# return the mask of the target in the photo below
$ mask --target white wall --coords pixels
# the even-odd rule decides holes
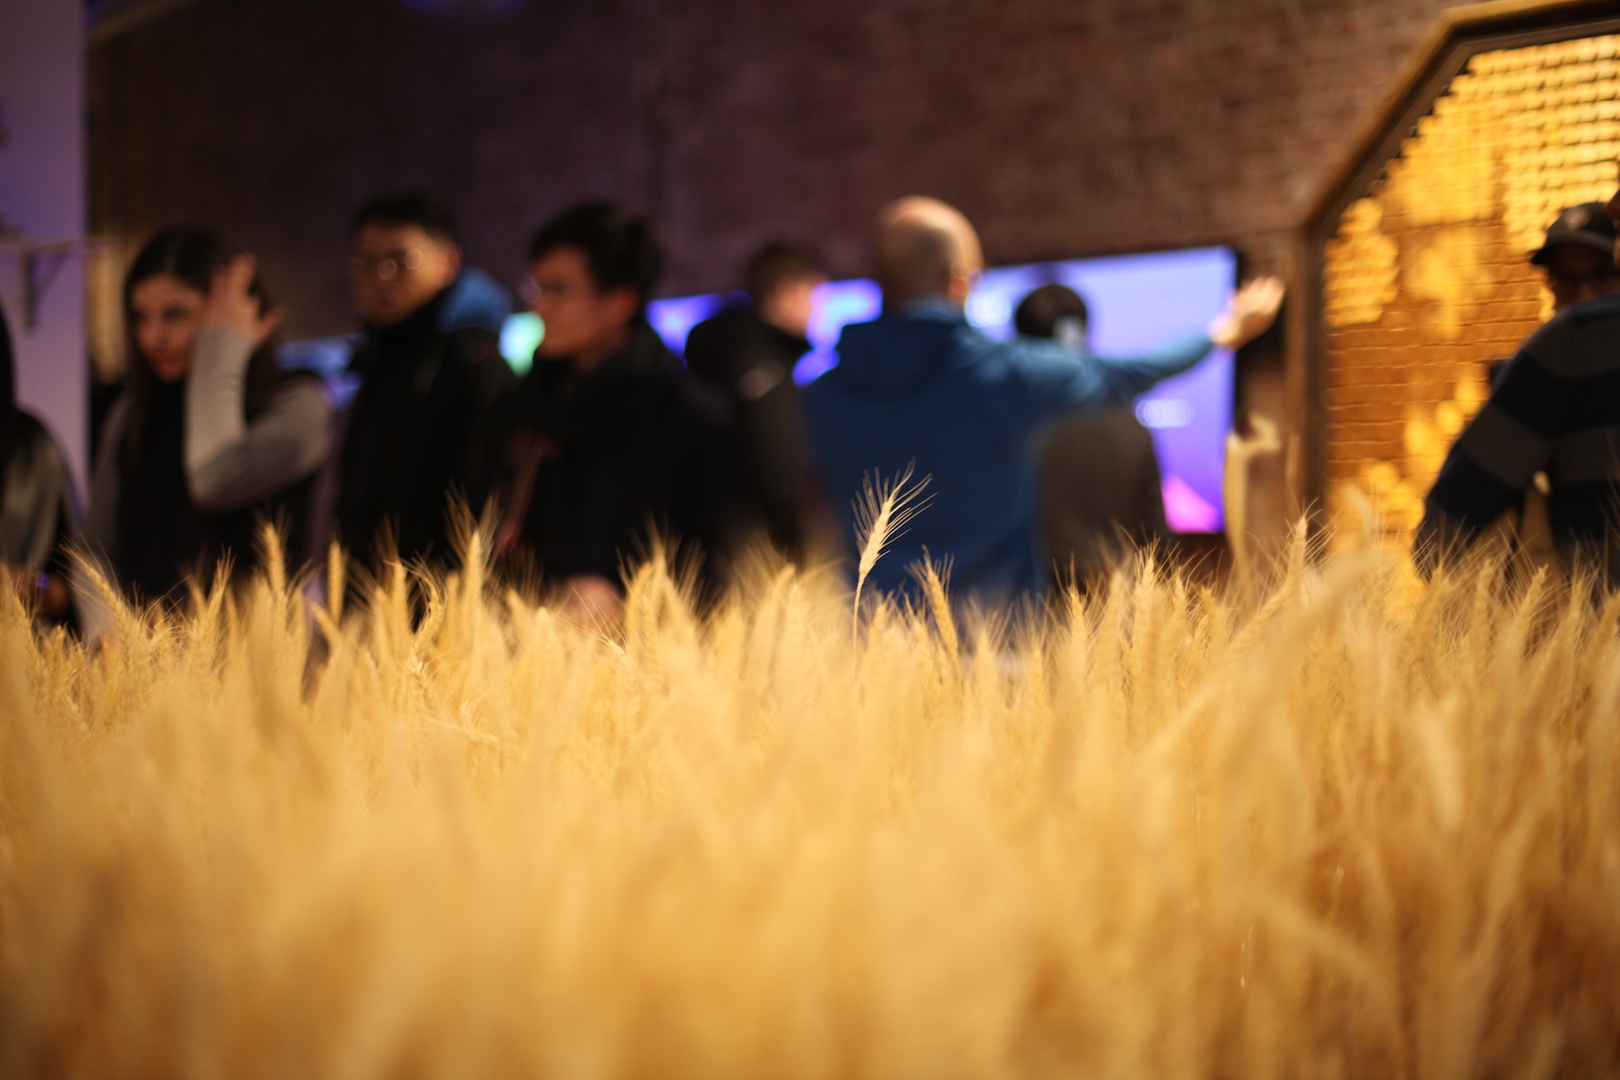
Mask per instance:
[[[86,225],[84,46],[85,20],[83,0],[0,0],[0,120],[9,136],[0,149],[0,215],[32,239],[82,238]],[[22,304],[22,265],[17,253],[0,249],[0,303],[4,303],[16,347],[19,401],[44,419],[62,446],[83,494],[88,454],[88,370],[85,322],[85,261],[76,252],[62,266],[43,298],[35,325],[30,332]]]

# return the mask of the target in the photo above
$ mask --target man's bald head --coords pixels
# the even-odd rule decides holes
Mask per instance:
[[[886,303],[891,306],[941,297],[961,305],[984,263],[976,231],[958,210],[936,199],[914,196],[892,201],[879,213],[877,235],[877,272]]]

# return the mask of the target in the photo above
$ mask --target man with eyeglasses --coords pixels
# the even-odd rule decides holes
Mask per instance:
[[[350,280],[366,332],[350,366],[361,382],[343,423],[334,517],[339,537],[355,556],[369,557],[385,534],[403,559],[445,564],[453,554],[452,499],[481,500],[476,467],[483,429],[494,400],[517,380],[498,349],[500,328],[511,307],[506,291],[478,269],[463,266],[449,214],[419,194],[397,194],[376,198],[360,208],[352,218]]]
[[[534,581],[556,596],[566,617],[609,630],[620,623],[624,572],[665,540],[681,543],[677,563],[694,570],[704,599],[725,582],[731,561],[759,525],[758,502],[746,466],[746,448],[726,399],[683,370],[647,319],[646,306],[663,264],[662,246],[652,221],[612,203],[578,205],[552,218],[537,231],[529,247],[532,306],[545,325],[531,370],[502,401],[489,438],[492,483],[504,511],[494,544],[505,571]]]
[[[1520,508],[1536,473],[1546,473],[1548,526],[1566,568],[1594,574],[1597,584],[1620,585],[1620,371],[1620,273],[1616,267],[1620,193],[1606,204],[1593,202],[1567,208],[1548,231],[1544,245],[1531,256],[1531,263],[1544,267],[1557,314],[1525,341],[1496,381],[1489,400],[1459,436],[1428,495],[1415,543],[1416,562],[1425,574],[1471,545],[1508,510]]]

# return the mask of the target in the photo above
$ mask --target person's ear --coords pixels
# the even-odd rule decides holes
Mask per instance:
[[[610,317],[615,324],[628,324],[641,306],[641,296],[636,290],[624,286],[609,290],[604,297],[609,305]]]
[[[957,306],[964,306],[978,278],[978,272],[965,267],[956,267],[951,270],[946,286],[945,294],[948,301]]]
[[[459,275],[462,264],[462,251],[456,243],[447,243],[445,253],[447,272],[452,280]]]

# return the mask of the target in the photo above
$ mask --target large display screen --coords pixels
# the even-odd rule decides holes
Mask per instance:
[[[1086,300],[1090,314],[1089,347],[1101,356],[1136,356],[1204,331],[1209,321],[1221,310],[1235,282],[1236,254],[1224,246],[1112,257],[1063,261],[995,268],[985,271],[966,305],[967,318],[990,338],[1005,339],[1014,335],[1012,316],[1022,298],[1041,285],[1057,283],[1072,287]],[[1222,485],[1225,439],[1231,425],[1234,362],[1229,351],[1217,350],[1191,371],[1161,383],[1135,402],[1136,416],[1152,433],[1160,464],[1167,521],[1174,532],[1219,532],[1224,524]],[[865,280],[831,282],[818,289],[809,336],[814,347],[797,366],[795,380],[804,385],[836,363],[835,345],[843,325],[877,317],[882,297],[875,283]],[[681,354],[691,328],[729,302],[726,293],[655,301],[649,305],[650,320],[672,350]]]

